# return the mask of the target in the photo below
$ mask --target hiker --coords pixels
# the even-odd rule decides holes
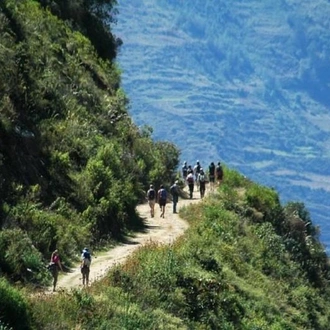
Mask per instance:
[[[215,166],[214,162],[211,162],[209,166],[209,174],[210,190],[212,191],[214,190],[215,176]]]
[[[198,176],[200,172],[201,166],[199,160],[197,160],[193,170],[195,178],[194,178],[196,183],[197,191],[199,190],[199,185]]]
[[[152,184],[151,184],[148,191],[147,192],[147,197],[150,209],[150,216],[153,217],[154,217],[154,211],[156,199],[156,193]]]
[[[165,210],[167,199],[167,192],[163,185],[161,185],[159,190],[158,193],[158,201],[160,206],[161,212],[160,218],[161,217],[163,217],[163,219],[165,214]]]
[[[187,174],[188,175],[191,173],[193,173],[193,170],[191,165],[188,165]]]
[[[182,176],[184,181],[185,181],[188,173],[188,168],[187,163],[185,160],[182,167]]]
[[[51,255],[50,262],[49,266],[48,267],[53,277],[53,292],[55,292],[58,279],[58,274],[60,269],[63,273],[63,270],[59,255],[57,248]]]
[[[179,191],[178,180],[176,180],[172,186],[170,188],[170,192],[172,196],[173,208],[173,213],[177,213],[176,208],[178,201],[179,195]]]
[[[198,179],[200,191],[200,195],[201,199],[203,198],[205,194],[206,184],[206,179],[205,174],[203,168],[202,169],[201,167],[200,172],[198,176]]]
[[[187,175],[187,180],[186,180],[188,185],[189,191],[189,195],[191,200],[193,198],[194,182],[194,174],[192,172]]]
[[[218,162],[216,169],[216,178],[218,185],[220,185],[223,179],[223,170],[220,162]]]
[[[89,282],[89,278],[91,261],[91,255],[88,248],[85,247],[82,251],[81,260],[81,265],[80,265],[82,277],[83,286],[88,286]]]

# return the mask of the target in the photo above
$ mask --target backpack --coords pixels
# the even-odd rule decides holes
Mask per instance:
[[[196,172],[199,173],[200,173],[201,166],[199,163],[196,168]]]
[[[87,267],[90,267],[91,261],[91,256],[89,252],[85,251],[83,254],[83,265]]]
[[[154,189],[150,189],[148,192],[148,199],[150,200],[154,200],[155,198],[155,190]]]
[[[188,183],[192,184],[193,182],[194,184],[194,180],[193,176],[188,176],[187,179]]]
[[[188,168],[185,166],[183,166],[182,169],[183,176],[187,176]]]
[[[178,195],[177,186],[176,185],[172,185],[170,188],[170,193],[173,195]]]
[[[166,200],[167,196],[166,191],[165,189],[160,189],[159,194],[159,199],[162,200]]]
[[[216,171],[217,175],[219,178],[223,176],[223,171],[221,166],[217,166]]]
[[[209,168],[209,174],[213,176],[214,176],[215,170],[215,166],[214,165],[210,165]]]
[[[205,182],[205,175],[204,174],[200,174],[199,177],[199,181],[201,182]]]

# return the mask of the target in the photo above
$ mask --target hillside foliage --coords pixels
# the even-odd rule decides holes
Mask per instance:
[[[169,183],[178,163],[179,151],[173,144],[165,141],[153,141],[151,127],[137,127],[132,121],[128,113],[129,102],[120,86],[120,71],[113,61],[118,46],[109,39],[108,33],[102,40],[109,53],[101,53],[97,46],[100,41],[89,36],[90,21],[81,18],[86,15],[94,20],[106,31],[105,14],[115,3],[111,1],[70,2],[70,6],[81,5],[81,11],[74,7],[67,11],[68,2],[52,2],[51,11],[43,7],[36,1],[23,1],[7,0],[0,3],[0,157],[0,245],[1,249],[0,264],[1,273],[14,280],[40,283],[48,278],[44,265],[55,248],[60,249],[64,263],[68,265],[74,260],[83,246],[100,246],[119,238],[127,231],[143,225],[135,212],[135,206],[142,199],[149,184]],[[58,8],[57,15],[52,14],[56,3]]]
[[[75,290],[64,295],[30,299],[32,320],[38,330],[49,327],[55,329],[79,327],[85,329],[174,329],[279,330],[328,329],[330,311],[329,288],[330,272],[329,261],[319,238],[318,230],[313,224],[304,205],[293,202],[281,206],[276,190],[256,184],[235,171],[225,168],[225,182],[216,192],[209,194],[203,202],[181,210],[180,214],[190,223],[190,227],[183,237],[169,247],[152,243],[137,250],[124,265],[114,267],[104,279],[87,290]]]
[[[121,73],[115,61],[121,42],[110,30],[116,19],[116,1],[106,0],[39,0],[2,0],[0,4],[0,304],[0,330],[77,329],[282,329],[315,329],[326,330],[330,322],[329,287],[330,271],[328,258],[319,238],[319,232],[303,203],[291,202],[283,206],[276,191],[253,182],[231,169],[225,167],[225,181],[217,191],[198,205],[183,210],[181,214],[191,225],[186,234],[171,246],[159,246],[151,244],[140,249],[124,265],[116,267],[102,280],[87,290],[78,289],[56,295],[32,294],[38,286],[48,285],[50,278],[45,266],[52,251],[57,248],[60,252],[65,269],[78,259],[82,247],[87,245],[97,249],[114,244],[127,233],[143,226],[143,221],[136,213],[136,206],[144,197],[149,183],[169,185],[176,174],[180,153],[178,147],[169,141],[152,139],[153,129],[148,126],[138,127],[129,116],[129,101],[121,86]]]

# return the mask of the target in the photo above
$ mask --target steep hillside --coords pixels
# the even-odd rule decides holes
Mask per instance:
[[[266,1],[250,1],[246,3],[239,1],[190,1],[120,0],[119,5],[118,23],[114,29],[115,34],[124,41],[117,60],[123,71],[122,78],[124,88],[130,99],[130,112],[138,125],[149,124],[154,127],[154,135],[156,139],[166,138],[176,143],[182,151],[181,159],[193,163],[199,158],[204,165],[219,159],[257,181],[277,188],[283,201],[294,200],[304,201],[322,231],[322,239],[328,246],[330,242],[330,226],[328,221],[330,194],[330,156],[329,149],[330,137],[329,90],[330,64],[328,60],[330,48],[330,32],[328,19],[330,12],[330,4],[324,0],[314,2],[286,0],[280,2]]]
[[[127,232],[143,226],[143,222],[136,213],[135,207],[145,195],[145,191],[152,181],[158,188],[160,183],[169,184],[178,163],[179,152],[173,144],[165,141],[154,142],[151,137],[152,130],[148,127],[140,128],[133,123],[127,112],[127,98],[120,86],[120,72],[114,60],[119,45],[103,21],[104,9],[110,10],[115,2],[111,0],[97,1],[70,1],[70,5],[60,0],[51,2],[51,6],[47,7],[47,1],[17,0],[0,1],[0,222],[0,274],[16,281],[46,284],[50,276],[45,267],[53,250],[60,249],[63,263],[68,265],[79,256],[83,246],[103,246],[121,238]],[[108,12],[107,17],[112,18],[112,12]]]
[[[225,330],[329,330],[330,304],[329,288],[330,270],[327,256],[318,239],[317,231],[303,205],[294,202],[282,207],[276,191],[250,181],[235,171],[225,168],[226,179],[222,185],[202,201],[180,209],[180,214],[190,225],[183,236],[169,245],[158,244],[153,241],[139,249],[122,264],[116,266],[100,281],[93,284],[88,290],[78,289],[58,295],[36,296],[28,298],[31,314],[30,320],[35,329],[122,329]],[[166,220],[158,218],[160,227],[166,226]]]

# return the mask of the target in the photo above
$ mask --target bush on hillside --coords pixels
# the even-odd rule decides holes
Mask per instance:
[[[49,278],[41,253],[36,249],[28,235],[20,229],[16,228],[17,229],[9,229],[0,231],[0,250],[2,251],[0,255],[0,270],[6,274],[10,274],[11,279],[15,281],[41,283],[46,283]]]
[[[0,295],[1,299],[0,310],[0,330],[1,328],[1,323],[2,323],[16,330],[26,330],[30,329],[30,317],[28,311],[29,310],[27,300],[14,288],[4,279],[0,277]],[[7,330],[5,325],[4,330]]]

